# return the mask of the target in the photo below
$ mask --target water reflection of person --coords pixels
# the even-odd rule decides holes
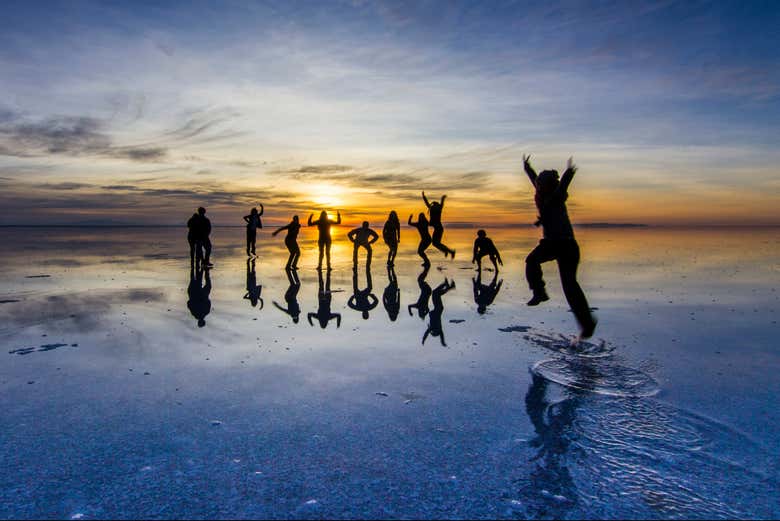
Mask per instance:
[[[311,312],[307,314],[307,321],[313,326],[312,318],[317,318],[322,329],[326,328],[330,321],[335,318],[338,327],[340,327],[341,317],[341,313],[332,313],[331,308],[332,293],[330,289],[331,281],[331,271],[327,269],[326,282],[323,281],[323,277],[322,270],[318,270],[318,308],[317,313]]]
[[[479,314],[485,314],[487,307],[493,303],[503,284],[503,279],[497,282],[498,271],[494,271],[492,279],[489,285],[482,284],[482,272],[479,271],[476,278],[472,278],[473,284],[473,290],[474,300],[477,305],[477,310]]]
[[[297,298],[298,293],[301,285],[297,273],[294,269],[288,269],[286,270],[289,286],[283,297],[288,307],[284,308],[274,300],[273,302],[274,306],[284,312],[291,316],[294,323],[298,323],[301,310]]]
[[[431,287],[426,280],[430,267],[430,263],[424,266],[422,271],[418,276],[417,280],[420,291],[420,295],[415,303],[408,305],[409,316],[413,316],[413,308],[417,309],[418,316],[422,319],[425,319],[429,311],[429,301],[432,291]]]
[[[387,268],[388,278],[388,284],[384,290],[382,301],[385,308],[391,321],[395,321],[399,315],[400,309],[400,291],[396,275],[392,264],[389,264]]]
[[[429,324],[427,329],[423,336],[422,343],[423,345],[429,334],[440,339],[442,346],[446,346],[442,323],[442,317],[444,309],[442,297],[450,290],[455,288],[454,281],[450,283],[445,277],[445,281],[433,289],[431,299],[433,303],[433,307],[430,311],[429,316]]]
[[[210,292],[212,288],[209,267],[191,267],[190,272],[190,280],[188,288],[188,295],[189,299],[187,305],[191,313],[197,320],[198,327],[204,327],[206,323],[205,318],[209,313],[211,309]],[[205,277],[205,285],[202,284]]]
[[[260,309],[262,309],[264,304],[263,300],[260,296],[262,291],[262,285],[257,285],[256,280],[255,259],[253,258],[247,259],[246,282],[246,293],[243,298],[248,299],[253,307],[257,307],[258,301],[260,304]]]
[[[576,506],[578,495],[577,488],[568,467],[568,456],[572,449],[571,444],[575,437],[572,432],[581,396],[575,393],[560,401],[550,403],[547,396],[548,380],[533,374],[531,385],[525,397],[526,411],[537,435],[527,443],[537,451],[531,461],[533,466],[528,479],[522,487],[521,495],[530,518],[542,518],[563,519],[570,510]]]
[[[375,308],[379,302],[378,298],[372,293],[372,279],[369,265],[366,265],[366,273],[367,283],[366,288],[361,290],[358,286],[358,270],[353,268],[353,294],[348,301],[348,307],[357,311],[360,311],[363,319],[366,320],[369,318],[369,312]]]

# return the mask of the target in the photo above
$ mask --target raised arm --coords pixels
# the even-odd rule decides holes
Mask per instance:
[[[341,314],[339,313],[332,313],[331,316],[331,318],[336,318],[337,326],[337,328],[340,328],[341,320]]]
[[[577,169],[576,165],[574,165],[572,161],[573,157],[570,157],[567,163],[567,168],[562,177],[559,185],[558,190],[561,194],[567,192],[569,186],[572,181]]]
[[[446,195],[444,195],[441,197],[440,204],[442,208],[443,208],[446,197]]]
[[[260,209],[258,215],[261,216],[262,216],[264,212],[264,208],[261,202],[260,205]]]
[[[427,208],[430,208],[430,203],[425,194],[423,190],[422,192],[422,197],[425,204]]]
[[[413,215],[410,214],[408,221],[408,225],[413,226],[414,226],[418,223],[413,223],[412,220]]]
[[[309,312],[307,315],[307,319],[310,325],[312,326],[314,325],[312,319],[312,317],[317,317],[317,314],[312,312]]]
[[[339,211],[337,211],[337,218],[335,222],[333,223],[338,225],[341,224],[341,216]]]
[[[530,154],[528,155],[523,155],[523,164],[525,172],[534,186],[536,185],[536,181],[537,175],[530,163]]]
[[[313,216],[313,214],[310,214],[309,218],[308,216],[308,226],[312,226],[313,224],[312,220]]]

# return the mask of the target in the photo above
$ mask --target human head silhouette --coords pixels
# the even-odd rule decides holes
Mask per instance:
[[[389,220],[395,222],[399,221],[398,215],[397,214],[395,210],[392,210],[389,215]]]
[[[294,315],[292,318],[293,322],[297,324],[299,321],[299,315]]]
[[[487,307],[483,304],[479,304],[477,310],[479,314],[485,314]]]
[[[204,216],[206,212],[206,209],[203,207],[199,207],[197,211],[199,215]]]
[[[369,228],[369,222],[367,221],[363,221],[362,226],[362,228],[366,229]]]
[[[294,215],[293,218],[293,222],[297,224],[299,222],[299,218],[298,215]]]
[[[555,190],[559,183],[559,176],[557,170],[544,170],[538,174],[536,182],[537,191],[544,194],[549,193]]]
[[[362,310],[362,317],[365,321],[366,320],[369,318],[369,312],[364,310],[363,312]]]
[[[198,327],[204,327],[206,323],[205,320],[206,319],[201,318],[199,319],[198,320]]]
[[[252,208],[250,214],[253,215],[257,214],[258,212],[257,208]]]
[[[477,233],[478,237],[482,238],[486,237],[486,231],[483,229],[479,229]]]
[[[418,217],[418,221],[423,222],[427,222],[427,219],[424,212],[420,212]]]
[[[322,210],[320,214],[320,219],[327,219],[327,212],[324,210]]]

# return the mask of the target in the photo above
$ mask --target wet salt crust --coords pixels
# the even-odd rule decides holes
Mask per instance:
[[[550,301],[533,310],[523,305],[529,297],[522,258],[539,241],[535,228],[489,230],[506,263],[498,274],[484,272],[479,282],[466,255],[453,261],[431,251],[432,270],[423,274],[412,235],[403,233],[394,271],[387,270],[381,245],[375,246],[373,267],[352,277],[351,247],[334,227],[333,271],[319,283],[315,234],[302,229],[299,282],[281,269],[288,255],[283,243],[260,233],[254,270],[244,253],[244,228],[214,228],[214,258],[203,328],[194,315],[186,229],[0,229],[0,238],[7,246],[0,278],[0,431],[0,518],[388,518],[775,518],[779,516],[778,472],[780,367],[776,346],[778,230],[577,230],[582,252],[580,280],[600,321],[595,338],[570,346],[578,329],[562,295],[554,262],[544,265]],[[469,252],[476,230],[446,230],[445,242],[460,251]],[[481,313],[474,294],[496,277],[501,289]],[[326,303],[341,321],[306,320]],[[378,297],[366,318],[353,295]],[[260,285],[263,306],[243,297]]]

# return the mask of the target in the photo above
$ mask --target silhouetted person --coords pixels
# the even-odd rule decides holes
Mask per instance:
[[[210,257],[212,246],[209,236],[211,232],[211,223],[209,219],[205,217],[206,210],[202,207],[199,207],[196,214],[192,216],[188,222],[189,233],[188,238],[191,236],[194,241],[196,252],[196,256],[199,260],[202,258],[205,265],[211,268]],[[193,243],[191,241],[191,250]]]
[[[191,269],[194,269],[196,260],[199,262],[202,260],[202,247],[198,240],[200,215],[195,211],[187,222],[188,232],[187,237],[190,249]]]
[[[429,312],[429,301],[432,291],[431,287],[426,280],[430,267],[430,264],[424,265],[424,268],[417,278],[420,294],[416,302],[413,304],[408,305],[408,309],[410,316],[413,316],[412,309],[416,307],[419,318],[424,319]]]
[[[557,170],[545,170],[537,175],[530,163],[530,156],[523,156],[524,169],[535,188],[535,201],[539,214],[536,224],[543,226],[543,237],[538,246],[526,257],[526,275],[533,297],[527,302],[530,307],[550,299],[545,290],[541,264],[546,261],[557,260],[561,281],[566,298],[581,328],[580,338],[589,338],[594,332],[597,321],[591,313],[587,300],[576,278],[577,269],[580,257],[580,253],[566,209],[567,191],[577,169],[570,158],[566,170],[559,181]]]
[[[351,230],[347,235],[348,239],[353,243],[353,269],[357,271],[358,261],[358,251],[359,247],[364,247],[367,251],[367,258],[366,263],[367,271],[370,267],[372,258],[372,244],[377,241],[379,237],[376,232],[369,227],[369,221],[364,221],[361,227]]]
[[[300,289],[301,284],[296,272],[292,269],[286,269],[286,272],[289,284],[287,291],[285,293],[284,298],[288,308],[284,308],[275,301],[272,302],[277,308],[291,316],[294,323],[298,323],[301,311],[300,306],[297,300],[297,296]]]
[[[332,225],[341,223],[341,219],[340,212],[337,211],[337,219],[334,221],[328,218],[326,211],[322,210],[317,221],[312,220],[314,214],[310,214],[308,221],[308,226],[317,225],[319,233],[318,244],[319,252],[318,269],[322,269],[323,254],[325,254],[327,261],[327,269],[330,270],[331,268],[330,254],[332,242],[330,231]]]
[[[299,257],[300,257],[300,249],[297,240],[298,234],[301,227],[298,216],[296,214],[290,223],[275,230],[271,236],[275,236],[283,230],[287,230],[287,234],[285,238],[285,246],[287,247],[289,254],[288,260],[285,266],[285,270],[296,270]]]
[[[318,308],[317,313],[308,312],[307,317],[308,322],[313,326],[312,318],[317,318],[322,329],[326,328],[331,319],[336,319],[337,327],[340,327],[341,317],[341,313],[333,313],[331,310],[331,304],[332,294],[330,289],[331,279],[331,274],[330,270],[327,271],[326,282],[323,282],[323,277],[322,270],[318,271]]]
[[[377,306],[379,302],[378,298],[372,293],[372,279],[370,269],[367,265],[366,269],[367,285],[365,289],[360,290],[358,287],[358,271],[353,269],[353,294],[348,301],[348,307],[361,312],[361,316],[366,321],[369,317],[369,312]]]
[[[432,245],[444,253],[445,257],[449,254],[454,260],[455,250],[449,248],[441,242],[443,236],[444,230],[441,218],[446,195],[442,195],[440,202],[438,201],[429,202],[423,190],[422,195],[425,204],[429,211],[430,217],[430,225],[434,230],[432,237]]]
[[[396,275],[392,264],[387,266],[388,280],[388,284],[383,293],[383,304],[391,321],[395,321],[399,315],[400,309],[400,291]]]
[[[243,298],[248,299],[253,307],[257,307],[258,301],[260,304],[260,309],[262,309],[264,304],[262,298],[260,297],[262,290],[262,285],[257,285],[256,280],[255,259],[247,259],[246,286],[246,293]]]
[[[446,278],[443,283],[433,289],[431,299],[433,303],[433,307],[430,311],[429,316],[429,325],[423,336],[422,343],[423,345],[429,334],[435,337],[439,337],[442,345],[446,347],[442,324],[442,316],[444,309],[442,298],[450,289],[454,289],[455,285],[454,280],[451,284]]]
[[[250,255],[250,249],[251,251],[251,255],[255,255],[256,233],[258,228],[262,228],[262,222],[260,218],[264,212],[264,208],[262,204],[260,204],[260,211],[258,212],[257,208],[252,208],[249,215],[243,217],[247,224],[246,227],[247,255]]]
[[[478,272],[476,279],[472,277],[473,285],[474,300],[477,305],[477,310],[479,314],[484,314],[486,311],[488,306],[492,304],[501,288],[503,283],[503,279],[497,283],[498,271],[494,272],[492,280],[488,286],[481,283],[482,271]]]
[[[200,269],[191,268],[190,273],[190,282],[188,288],[188,295],[189,299],[187,305],[191,313],[197,320],[198,327],[204,327],[206,323],[205,318],[209,313],[211,309],[210,292],[212,288],[210,276],[208,267]],[[205,276],[205,285],[202,284]]]
[[[536,455],[532,457],[532,470],[521,493],[530,518],[565,519],[568,511],[576,505],[578,494],[576,484],[568,468],[572,462],[571,457],[576,458],[576,450],[571,447],[572,441],[577,441],[574,431],[580,399],[578,394],[559,401],[551,403],[546,395],[548,384],[546,379],[533,374],[531,384],[525,398],[526,411],[536,433],[536,437],[528,442],[529,446],[536,449]]]
[[[383,239],[389,248],[387,265],[392,267],[397,253],[398,244],[400,243],[400,222],[397,214],[395,210],[390,212],[387,220],[384,225],[382,233]]]
[[[496,272],[498,271],[498,264],[504,265],[499,252],[491,239],[487,237],[485,230],[480,229],[477,233],[478,237],[475,239],[474,243],[472,263],[477,263],[478,271],[481,271],[482,267],[482,259],[484,256],[488,256],[492,263]]]
[[[420,241],[417,252],[423,260],[423,266],[430,266],[430,261],[425,251],[431,244],[432,240],[428,229],[429,225],[428,221],[424,213],[421,212],[418,217],[418,222],[412,222],[412,215],[409,216],[408,223],[411,226],[417,228],[420,236]]]

